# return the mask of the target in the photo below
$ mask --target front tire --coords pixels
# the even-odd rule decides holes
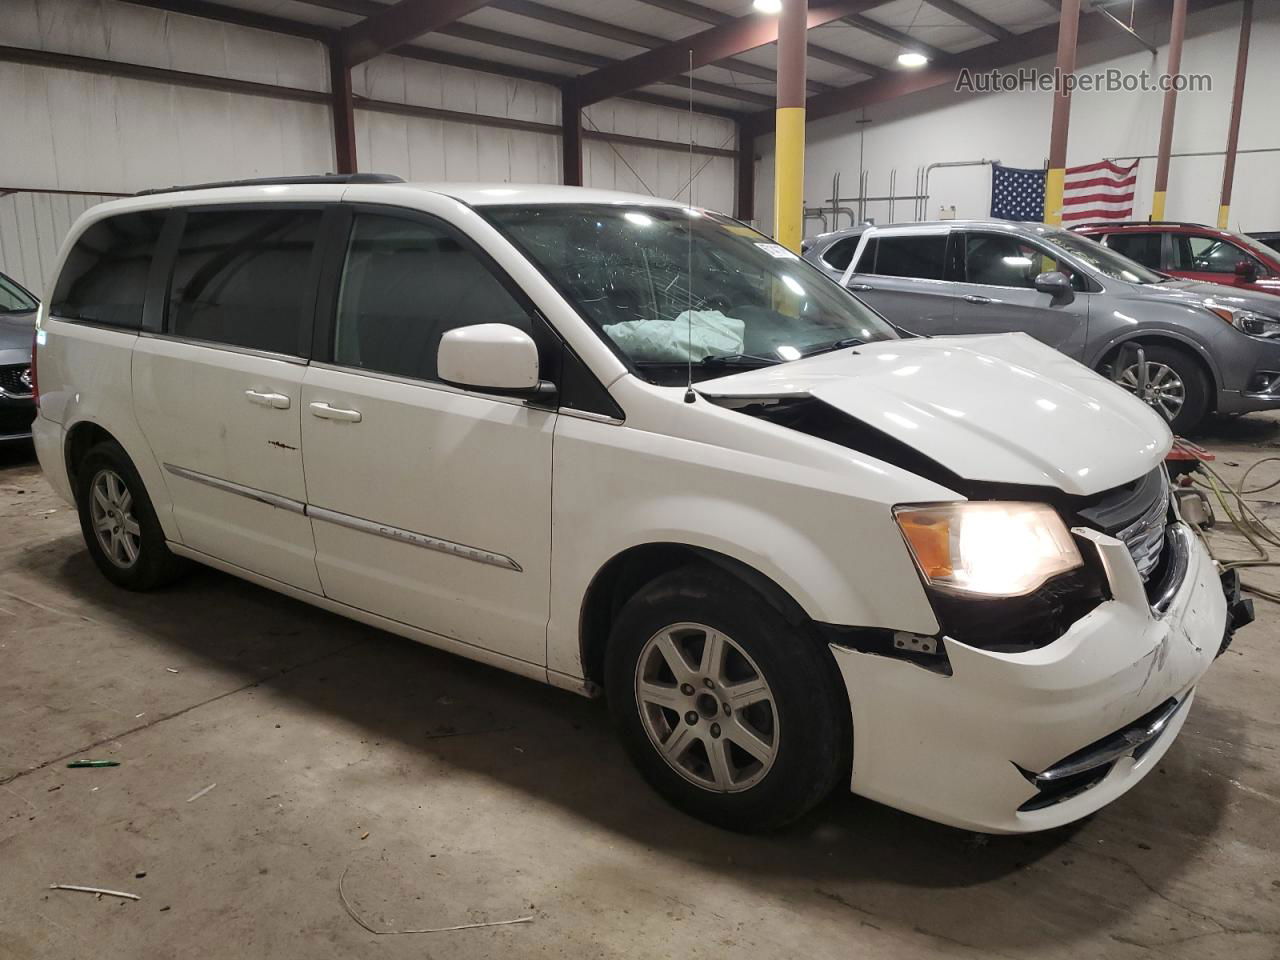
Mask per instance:
[[[625,604],[614,623],[606,656],[605,680],[611,715],[626,749],[646,780],[673,805],[700,819],[736,831],[758,831],[779,827],[803,815],[828,795],[849,761],[848,702],[828,649],[788,621],[756,593],[717,569],[694,566],[674,571],[652,581]]]
[[[169,551],[163,532],[141,478],[124,450],[114,441],[103,441],[90,448],[76,470],[76,499],[82,533],[89,552],[100,572],[115,584],[129,590],[146,591],[170,583],[186,569],[185,563]]]
[[[1143,378],[1136,350],[1125,347],[1117,358],[1118,384],[1147,403],[1168,422],[1173,433],[1183,436],[1196,428],[1203,420],[1210,406],[1211,381],[1198,360],[1185,350],[1162,344],[1139,345],[1146,363],[1146,378]]]

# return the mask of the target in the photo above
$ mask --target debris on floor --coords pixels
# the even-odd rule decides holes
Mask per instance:
[[[210,784],[188,798],[186,802],[190,803],[202,797],[207,794],[217,786],[216,782]]]
[[[353,921],[370,933],[379,935],[427,934],[449,932],[470,929],[531,923],[535,920],[533,916],[528,916],[505,920],[479,922],[432,928],[388,930],[380,930],[373,927],[358,914],[347,899],[344,888],[344,882],[349,866],[343,872],[339,880],[339,896],[344,908]]]
[[[53,889],[87,893],[94,894],[98,896],[111,896],[136,901],[142,898],[138,895],[126,892],[88,886],[64,884],[50,884],[48,889]]]
[[[65,765],[69,768],[96,768],[115,767],[120,765],[120,762],[115,760],[103,760],[83,759],[70,761]]]

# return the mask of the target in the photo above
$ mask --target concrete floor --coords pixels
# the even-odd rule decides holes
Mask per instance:
[[[352,623],[208,570],[162,593],[138,596],[111,588],[90,565],[72,512],[49,492],[27,448],[0,455],[0,957],[308,957],[478,957],[1145,958],[1280,957],[1280,608],[1259,600],[1260,617],[1205,679],[1189,722],[1157,773],[1116,804],[1072,828],[1032,837],[988,838],[947,829],[843,793],[784,834],[749,839],[717,831],[668,809],[634,774],[611,736],[603,707]],[[1280,447],[1280,420],[1257,416],[1214,425],[1208,441],[1228,474]],[[379,929],[431,927],[532,916],[533,923],[432,934],[375,936],[353,922],[338,897],[342,875],[352,907]],[[136,892],[138,903],[47,889],[50,883],[84,884]],[[66,769],[67,757],[119,759],[116,769]],[[1280,578],[1259,571],[1252,578],[1277,588]]]

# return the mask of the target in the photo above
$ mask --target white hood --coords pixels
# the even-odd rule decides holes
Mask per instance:
[[[1094,494],[1133,480],[1155,468],[1170,450],[1172,437],[1165,421],[1145,404],[1081,364],[1023,334],[885,341],[702,382],[695,388],[705,396],[732,399],[811,396],[902,441],[962,477],[975,481],[1052,486],[1074,495]]]

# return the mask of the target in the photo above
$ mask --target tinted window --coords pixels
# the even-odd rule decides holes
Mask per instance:
[[[1107,246],[1121,254],[1146,266],[1155,269],[1161,269],[1161,253],[1162,235],[1158,233],[1124,233],[1110,235],[1107,239]]]
[[[878,275],[939,280],[945,277],[945,257],[947,242],[947,234],[910,236],[880,237],[873,273]]]
[[[821,258],[829,267],[843,271],[848,267],[857,248],[861,235],[842,239],[831,245]]]
[[[177,336],[287,354],[302,354],[310,328],[310,313],[314,295],[310,266],[322,215],[319,211],[265,209],[250,211],[201,211],[188,213],[173,270],[168,313],[168,331]]]
[[[507,323],[533,334],[530,316],[479,258],[444,226],[378,215],[362,215],[356,217],[349,242],[339,298],[335,345],[335,363],[430,381],[437,378],[437,352],[442,335],[453,328],[482,323]]]
[[[1233,274],[1237,263],[1243,260],[1256,264],[1255,259],[1240,248],[1225,240],[1211,237],[1179,235],[1175,237],[1175,269],[1187,271]]]
[[[879,239],[874,237],[869,240],[858,261],[855,271],[859,273],[873,273],[874,271],[876,258],[879,247]]]
[[[1032,288],[1037,274],[1052,267],[1043,265],[1043,255],[1038,248],[1012,235],[1000,234],[967,234],[965,244],[966,278],[968,283],[1013,287]]]
[[[165,216],[165,212],[147,212],[113,216],[96,222],[81,235],[68,256],[56,285],[50,308],[54,316],[129,328],[140,328],[148,275],[155,246]]]
[[[36,301],[15,283],[0,273],[0,313],[13,313],[34,311],[38,305]]]

